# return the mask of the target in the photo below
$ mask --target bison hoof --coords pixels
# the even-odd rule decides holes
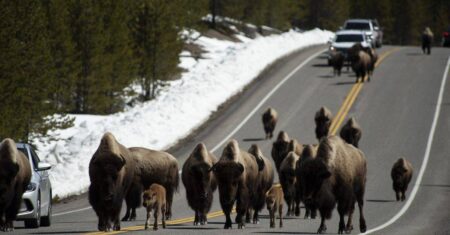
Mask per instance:
[[[193,225],[196,226],[200,225],[199,224],[199,222],[198,221],[194,221]]]
[[[232,227],[231,223],[227,224],[229,223],[225,223],[224,229],[231,229]]]
[[[244,229],[245,228],[245,224],[238,224],[238,229]]]
[[[157,231],[155,230],[158,230],[158,228],[159,227],[155,226],[154,225],[153,230]]]
[[[114,225],[113,230],[116,231],[120,231],[121,228],[120,225]]]
[[[361,220],[363,221],[360,221],[360,231],[361,233],[365,233],[367,229],[366,223],[365,220]]]
[[[254,219],[253,222],[253,224],[259,224],[259,219]]]

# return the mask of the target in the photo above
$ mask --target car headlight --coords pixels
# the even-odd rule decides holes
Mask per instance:
[[[28,185],[26,189],[26,191],[35,191],[37,188],[37,184],[32,182],[29,184]]]
[[[328,49],[331,51],[337,50],[332,46]]]

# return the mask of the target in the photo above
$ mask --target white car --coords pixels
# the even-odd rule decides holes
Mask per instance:
[[[371,42],[369,41],[367,36],[364,32],[360,31],[352,30],[344,30],[336,32],[335,36],[330,42],[329,52],[335,51],[339,51],[343,53],[345,58],[347,58],[347,55],[348,51],[354,44],[359,43],[365,48],[371,48]],[[330,63],[330,53],[329,54],[328,59],[329,65]]]
[[[26,228],[37,228],[41,226],[51,226],[52,191],[51,184],[49,178],[49,171],[51,167],[50,164],[41,162],[38,156],[30,145],[25,143],[16,143],[17,149],[24,153],[28,159],[32,170],[32,175],[30,183],[27,188],[22,197],[22,202],[16,220],[24,221]]]
[[[383,38],[383,33],[378,24],[378,20],[366,19],[350,19],[346,21],[345,22],[343,26],[343,30],[354,30],[363,31],[368,37],[371,43],[373,48],[377,47],[381,47]]]

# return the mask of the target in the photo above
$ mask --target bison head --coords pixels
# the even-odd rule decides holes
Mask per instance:
[[[221,201],[232,203],[236,197],[239,186],[242,182],[242,176],[244,172],[244,167],[241,163],[237,162],[220,162],[220,161],[212,167],[213,172],[218,182]]]
[[[125,158],[121,155],[118,156],[114,154],[110,153],[108,157],[104,155],[93,160],[92,164],[95,165],[96,173],[95,181],[91,183],[93,183],[98,189],[101,195],[102,200],[106,203],[110,203],[114,201],[116,194],[122,186],[122,177],[125,171],[124,167],[126,163]]]
[[[300,171],[300,176],[302,197],[305,201],[305,205],[309,206],[313,203],[313,199],[314,199],[321,188],[324,181],[328,179],[331,175],[330,171],[324,162],[320,159],[316,159],[304,162]]]
[[[332,119],[332,115],[330,111],[325,107],[321,107],[319,111],[316,113],[315,118],[316,128],[315,130],[317,139],[320,140],[322,137],[327,136],[328,136],[329,129],[331,125]]]
[[[200,163],[192,166],[191,168],[190,166],[190,175],[196,180],[194,181],[200,183],[192,186],[198,188],[197,192],[200,192],[200,198],[203,199],[207,199],[210,195],[212,192],[211,187],[212,177],[211,166],[207,163],[203,162],[205,163]]]
[[[145,208],[153,206],[156,203],[157,199],[157,192],[153,190],[149,189],[150,190],[146,190],[143,194],[143,207],[145,207]]]

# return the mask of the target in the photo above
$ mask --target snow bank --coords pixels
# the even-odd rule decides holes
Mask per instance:
[[[204,37],[200,37],[196,42],[208,52],[202,56],[206,58],[197,61],[189,57],[181,57],[181,66],[188,70],[182,76],[180,80],[174,81],[154,100],[138,105],[123,112],[107,116],[89,115],[75,115],[75,127],[53,133],[54,136],[59,136],[62,140],[38,145],[39,154],[44,161],[52,164],[51,179],[54,195],[61,198],[86,192],[89,185],[88,167],[89,161],[98,146],[101,137],[105,131],[112,132],[121,143],[128,147],[139,146],[156,149],[164,149],[174,144],[208,119],[211,114],[226,100],[240,91],[243,87],[249,83],[268,65],[277,59],[294,51],[312,45],[326,43],[329,38],[334,35],[330,32],[317,29],[301,33],[292,31],[278,35],[257,38],[253,40],[239,36],[244,43],[237,43]]]

